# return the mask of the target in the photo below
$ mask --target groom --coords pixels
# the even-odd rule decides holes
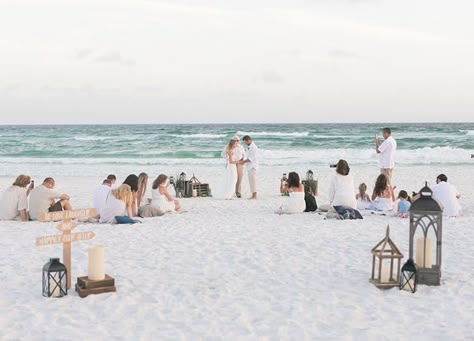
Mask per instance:
[[[247,165],[250,190],[252,194],[250,199],[257,199],[257,193],[256,178],[258,166],[258,148],[252,140],[250,136],[246,135],[242,138],[244,142],[248,147],[247,159],[241,161],[241,163]]]

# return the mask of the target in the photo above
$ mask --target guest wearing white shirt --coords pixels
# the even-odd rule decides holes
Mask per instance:
[[[95,208],[99,218],[101,213],[101,212],[105,206],[106,201],[111,189],[112,184],[112,180],[108,179],[104,179],[102,184],[97,187],[94,192],[93,197],[93,208]]]
[[[16,179],[14,183],[4,192],[0,199],[0,220],[15,220],[28,221],[29,219],[27,211],[28,207],[28,202],[27,197],[33,188],[30,176],[24,175],[19,175]]]
[[[69,200],[70,199],[69,195],[58,192],[54,190],[55,185],[55,181],[52,177],[48,177],[44,179],[42,184],[34,188],[31,192],[29,202],[29,214],[31,220],[38,220],[39,216],[43,213],[60,211],[67,210],[73,210]]]
[[[443,216],[457,216],[461,215],[462,210],[461,206],[459,202],[460,195],[456,188],[452,185],[447,182],[447,176],[444,174],[439,174],[436,180],[436,185],[433,185],[431,189],[433,194],[433,198],[439,202],[443,209]]]
[[[394,155],[397,148],[397,144],[395,140],[391,135],[391,128],[382,128],[382,133],[385,140],[381,143],[377,135],[375,138],[376,151],[379,156],[379,163],[380,173],[386,175],[386,176],[390,185],[392,182],[392,174],[394,166]]]
[[[244,142],[248,147],[248,151],[247,158],[239,162],[247,165],[250,190],[252,194],[250,199],[257,199],[257,182],[258,158],[258,148],[252,140],[250,136],[247,135],[242,138]]]
[[[243,170],[244,166],[241,162],[240,164],[239,162],[245,159],[245,151],[243,147],[240,143],[240,139],[237,135],[232,138],[237,141],[237,146],[233,148],[232,153],[233,151],[233,160],[237,162],[236,164],[237,170],[237,180],[235,188],[235,193],[237,198],[241,198],[241,187],[243,175]]]
[[[357,205],[357,202],[355,198],[354,182],[353,178],[351,174],[349,174],[350,170],[348,163],[344,160],[339,160],[336,166],[336,171],[332,177],[330,181],[328,193],[328,198],[331,206],[346,206],[351,208],[356,209]]]

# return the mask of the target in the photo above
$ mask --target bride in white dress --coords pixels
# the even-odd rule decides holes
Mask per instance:
[[[237,169],[236,164],[238,161],[234,160],[233,155],[233,149],[237,147],[238,145],[236,140],[232,139],[226,146],[225,151],[226,167],[222,178],[222,182],[220,190],[218,193],[217,197],[223,199],[227,200],[232,199],[235,193],[235,189],[237,180]]]

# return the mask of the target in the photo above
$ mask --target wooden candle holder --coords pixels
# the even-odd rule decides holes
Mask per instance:
[[[81,298],[86,297],[91,294],[97,294],[111,292],[116,292],[115,282],[114,278],[106,274],[104,280],[91,280],[86,276],[78,277],[77,282],[75,288]]]

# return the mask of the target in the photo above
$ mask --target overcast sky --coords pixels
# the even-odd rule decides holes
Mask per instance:
[[[40,0],[1,0],[0,5],[0,124],[47,123],[146,123],[369,122],[474,121],[474,36],[474,1],[408,0],[389,1],[375,0],[128,0]]]

